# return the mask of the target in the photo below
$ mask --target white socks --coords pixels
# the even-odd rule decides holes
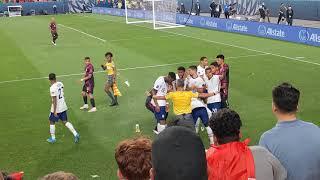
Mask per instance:
[[[70,122],[66,122],[65,126],[71,131],[74,136],[78,135],[77,134],[77,133],[73,126]]]
[[[210,144],[214,144],[213,135],[212,129],[208,126],[209,127],[206,127],[207,132],[210,142]]]
[[[157,125],[157,129],[158,133],[162,132],[166,127],[166,125],[161,125],[159,122]]]
[[[54,139],[55,139],[55,125],[50,125],[50,130],[51,138]]]

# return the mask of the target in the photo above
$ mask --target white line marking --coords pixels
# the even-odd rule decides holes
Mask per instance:
[[[203,41],[211,43],[219,44],[236,48],[243,49],[250,51],[262,53],[275,56],[280,57],[291,60],[315,65],[320,66],[320,63],[313,62],[305,60],[303,60],[295,58],[282,55],[268,52],[258,50],[249,48],[226,43],[210,40],[200,38],[187,35],[164,30],[159,30],[159,31],[168,33],[178,35],[176,36],[181,36],[186,37]],[[97,19],[113,22],[122,23],[122,21],[108,20],[110,19],[101,18],[97,18],[93,16],[87,16],[83,15],[85,16],[80,16],[83,17]],[[145,26],[142,26],[135,24],[132,25],[136,26],[151,29],[153,29]]]
[[[155,65],[144,66],[130,67],[126,68],[118,69],[118,71],[123,71],[140,69],[151,68],[168,66],[181,64],[188,63],[194,63],[198,61],[181,61],[183,62],[171,63]],[[11,83],[17,82],[28,81],[44,79],[48,79],[48,77],[35,77],[37,78],[20,79],[14,80],[0,81],[0,84]],[[254,54],[252,55],[247,55],[230,57],[227,59],[235,59],[247,57],[251,57],[267,55],[269,54]],[[83,73],[76,73],[72,74],[59,75],[56,77],[66,77],[83,75]],[[95,74],[104,72],[106,71],[96,71]]]
[[[104,42],[106,42],[106,40],[92,35],[79,30],[68,26],[61,24],[57,24],[60,26],[73,30],[80,33],[88,36],[101,41]]]

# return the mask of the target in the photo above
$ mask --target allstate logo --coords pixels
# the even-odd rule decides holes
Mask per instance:
[[[201,26],[205,26],[206,22],[207,21],[203,18],[201,18],[200,23]]]
[[[300,30],[299,33],[299,37],[300,41],[304,42],[308,40],[309,38],[309,32],[308,34],[307,30]]]
[[[229,21],[226,23],[226,29],[230,31],[231,30],[233,29],[233,23]]]
[[[180,23],[184,22],[184,17],[180,16],[179,19]]]
[[[258,28],[258,34],[264,36],[267,34],[267,29],[264,25],[260,25]]]

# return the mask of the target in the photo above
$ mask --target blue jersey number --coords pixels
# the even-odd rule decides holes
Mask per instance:
[[[58,90],[59,94],[58,98],[60,99],[64,98],[61,96],[62,90],[60,87]]]

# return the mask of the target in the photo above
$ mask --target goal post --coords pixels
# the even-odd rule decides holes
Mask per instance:
[[[15,6],[7,6],[8,13],[9,17],[14,17],[23,15],[22,14],[22,7],[21,5],[17,5]]]
[[[177,24],[176,21],[177,1],[175,0],[126,0],[125,3],[125,15],[126,23],[129,24],[146,23],[150,23],[153,25],[153,29],[161,29],[181,27],[186,27],[183,25]]]

